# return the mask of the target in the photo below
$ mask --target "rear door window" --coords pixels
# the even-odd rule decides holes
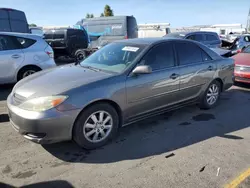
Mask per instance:
[[[0,51],[4,51],[11,50],[21,49],[22,48],[18,41],[17,41],[15,37],[3,35],[0,35]]]
[[[18,42],[19,42],[22,47],[23,48],[27,48],[33,45],[36,41],[36,40],[24,38],[18,37],[16,38]]]
[[[191,35],[186,38],[188,39],[198,41],[203,41],[203,35],[201,34],[193,34],[195,35]]]
[[[175,44],[175,48],[176,48],[179,60],[179,64],[180,66],[185,65],[197,63],[203,62],[203,60],[201,50],[197,45],[193,43],[181,42],[176,42]]]
[[[219,39],[214,35],[210,34],[205,34],[205,40],[208,41],[215,41]]]
[[[160,44],[154,47],[147,53],[143,59],[140,64],[149,65],[152,69],[154,71],[172,67],[176,66],[175,65],[174,53],[172,44],[170,43],[162,43],[164,44]]]

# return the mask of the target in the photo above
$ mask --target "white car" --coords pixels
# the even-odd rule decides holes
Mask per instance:
[[[0,84],[13,83],[17,82],[23,78],[32,74],[36,72],[56,66],[54,59],[54,54],[53,50],[40,36],[29,34],[18,33],[4,32],[0,32]]]

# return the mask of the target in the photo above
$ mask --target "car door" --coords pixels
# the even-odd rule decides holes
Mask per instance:
[[[178,99],[176,96],[179,90],[179,70],[176,65],[175,57],[172,43],[168,42],[156,45],[149,50],[138,64],[139,65],[147,65],[151,67],[153,71],[149,74],[131,75],[127,76],[126,85],[127,100],[128,108],[126,116],[131,117],[158,109],[165,106],[175,103]]]
[[[21,48],[21,46],[18,42],[16,38],[16,37],[4,35],[0,35],[0,83],[5,83],[14,82],[16,77],[16,71],[17,69],[24,60],[24,54]]]
[[[181,101],[190,100],[194,99],[199,96],[201,92],[204,85],[208,83],[212,80],[216,70],[216,65],[213,61],[211,57],[196,44],[192,42],[187,42],[181,41],[175,43],[175,48],[177,52],[178,61],[180,76],[180,95]]]

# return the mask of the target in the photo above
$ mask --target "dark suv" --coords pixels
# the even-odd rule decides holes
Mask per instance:
[[[77,56],[82,55],[82,50],[88,48],[88,36],[85,30],[81,30],[77,29],[68,28],[66,29],[54,29],[46,30],[44,33],[44,38],[51,47],[52,47],[54,51],[55,57],[56,58],[60,56],[68,56],[73,58],[77,58]]]
[[[221,41],[217,33],[213,32],[197,31],[195,32],[183,32],[171,33],[164,36],[165,37],[178,38],[194,40],[202,43],[210,48],[222,47],[221,46]]]

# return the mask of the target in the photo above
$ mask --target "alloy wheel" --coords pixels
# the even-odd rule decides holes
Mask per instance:
[[[113,125],[113,121],[112,117],[108,112],[104,111],[99,111],[90,115],[86,121],[85,122],[83,128],[83,133],[85,138],[90,142],[95,143],[100,142],[107,138],[109,135],[112,129]]]
[[[213,84],[209,87],[206,98],[208,104],[211,105],[215,104],[219,96],[219,87],[215,84]]]
[[[33,70],[27,70],[27,71],[23,73],[23,78],[24,78],[33,74],[37,71]]]

